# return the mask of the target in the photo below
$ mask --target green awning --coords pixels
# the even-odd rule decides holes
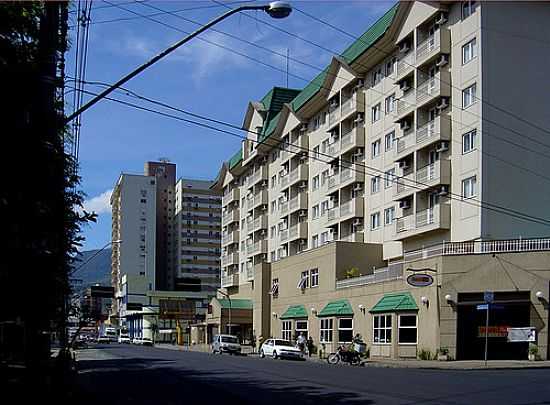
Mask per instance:
[[[284,320],[285,319],[303,318],[307,318],[307,312],[304,306],[302,305],[297,305],[293,306],[289,306],[285,313],[281,315],[280,319]]]
[[[230,301],[226,298],[220,299],[222,298],[216,298],[216,300],[220,303],[221,307],[225,309],[229,309],[230,307],[230,302],[231,304],[231,309],[253,309],[253,301],[248,299],[231,299],[231,301]]]
[[[318,314],[319,317],[332,316],[352,316],[354,313],[350,304],[348,300],[344,299],[345,300],[340,300],[329,302]]]
[[[403,292],[405,293],[391,294],[387,294],[382,297],[378,302],[370,311],[372,313],[389,312],[418,310],[415,300],[409,292]]]

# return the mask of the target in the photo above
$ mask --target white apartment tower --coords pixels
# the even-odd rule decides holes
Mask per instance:
[[[541,43],[550,36],[550,9],[546,4],[513,2],[398,2],[302,90],[274,88],[260,101],[249,103],[243,126],[251,132],[237,153],[223,165],[215,187],[223,191],[222,236],[222,285],[231,293],[250,297],[254,279],[253,265],[272,262],[334,240],[382,244],[384,260],[398,260],[405,252],[445,241],[467,241],[487,239],[533,238],[549,235],[548,226],[532,218],[549,218],[550,182],[545,175],[550,164],[550,114],[544,86],[550,55]]]

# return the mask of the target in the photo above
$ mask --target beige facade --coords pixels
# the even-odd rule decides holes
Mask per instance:
[[[411,252],[423,251],[426,247],[458,242],[546,237],[548,232],[545,226],[481,207],[481,201],[544,217],[539,208],[550,194],[549,182],[542,184],[532,176],[549,163],[518,162],[509,142],[496,142],[487,132],[525,131],[517,122],[497,130],[486,122],[485,115],[494,121],[498,114],[479,99],[492,93],[507,86],[510,80],[492,68],[486,55],[493,52],[510,53],[505,41],[485,31],[482,22],[504,20],[516,14],[519,21],[535,20],[540,29],[549,9],[532,4],[497,7],[478,2],[399,2],[339,56],[333,58],[328,68],[301,91],[275,87],[260,100],[249,104],[242,127],[250,131],[240,150],[223,166],[214,188],[222,192],[222,286],[228,294],[254,299],[254,329],[256,334],[265,333],[268,323],[271,335],[282,334],[280,322],[272,321],[284,307],[308,297],[307,313],[323,304],[312,290],[289,296],[266,300],[265,295],[276,278],[279,282],[298,283],[278,276],[287,266],[296,266],[305,256],[317,261],[317,254],[325,256],[321,265],[333,268],[318,276],[337,282],[352,263],[339,262],[338,246],[347,246],[364,277],[394,272]],[[355,312],[360,304],[369,309],[386,292],[410,291],[418,307],[418,330],[425,330],[419,345],[377,344],[372,350],[379,355],[397,357],[415,356],[420,343],[433,351],[446,333],[432,327],[428,333],[425,323],[444,321],[445,305],[434,305],[442,299],[436,282],[419,296],[400,279],[348,290],[335,287],[325,292],[335,300],[346,297]],[[523,198],[505,191],[508,177],[515,179],[513,187],[527,192],[529,183],[536,186],[537,199]],[[373,320],[366,312],[363,318],[355,316],[352,321],[367,338]],[[522,59],[526,61],[541,59],[532,48]],[[391,320],[393,337],[398,335],[400,317]],[[539,91],[537,83],[529,81],[523,91]],[[452,267],[452,260],[445,257],[444,265]],[[419,304],[421,296],[433,305]],[[311,330],[319,334],[318,324]],[[546,36],[544,29],[535,35]],[[454,345],[442,339],[450,349]]]

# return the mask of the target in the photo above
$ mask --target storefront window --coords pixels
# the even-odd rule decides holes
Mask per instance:
[[[338,318],[338,341],[342,343],[347,343],[352,342],[353,338],[353,318]]]
[[[413,344],[417,343],[417,315],[399,315],[398,343]]]
[[[290,341],[291,340],[292,326],[292,321],[282,321],[282,339]]]
[[[332,342],[333,318],[326,318],[325,319],[321,319],[320,326],[320,341],[323,342]]]
[[[391,315],[375,315],[373,318],[373,338],[374,343],[391,343],[392,326],[392,322]]]
[[[301,335],[299,334],[303,334],[306,339],[308,338],[308,321],[306,320],[296,320],[295,325],[296,338],[297,337]]]

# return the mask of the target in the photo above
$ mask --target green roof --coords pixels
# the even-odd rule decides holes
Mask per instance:
[[[242,155],[242,148],[238,148],[240,149],[230,158],[228,163],[229,167],[229,169],[232,169],[239,163],[243,160]]]
[[[405,293],[391,294],[387,294],[382,297],[378,302],[370,311],[371,313],[390,312],[401,311],[414,310],[418,310],[415,300],[409,292],[403,292]]]
[[[302,305],[296,305],[294,306],[289,306],[285,313],[281,315],[280,319],[284,319],[303,318],[307,318],[307,312],[304,306]]]
[[[231,303],[231,309],[253,309],[253,301],[249,299],[232,299],[230,300],[226,298],[220,299],[221,298],[216,298],[219,303],[220,303],[221,307],[225,309],[229,309],[230,307],[230,301]]]
[[[350,64],[371,47],[377,40],[381,38],[386,31],[390,26],[396,13],[399,3],[397,3],[391,8],[376,22],[360,37],[341,53],[342,58],[349,64]],[[302,107],[323,87],[323,83],[328,73],[328,66],[301,91],[295,98],[292,103],[292,107],[294,111],[298,111]]]
[[[318,314],[319,317],[328,316],[349,316],[354,314],[353,310],[348,300],[345,299],[329,302]]]
[[[278,87],[274,87],[262,98],[261,102],[266,110],[266,115],[264,120],[263,131],[259,141],[261,142],[273,132],[277,124],[280,114],[279,114],[285,103],[291,102],[302,90]]]

